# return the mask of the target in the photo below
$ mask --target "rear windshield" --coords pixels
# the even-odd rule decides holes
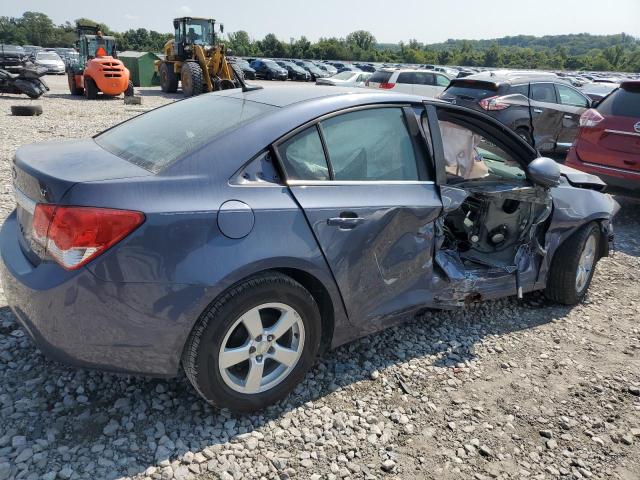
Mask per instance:
[[[631,117],[640,118],[640,86],[625,86],[615,91],[607,97],[597,106],[597,110],[603,115],[607,115]]]
[[[496,95],[497,90],[497,86],[491,84],[487,82],[463,82],[453,81],[446,90],[447,96],[454,96],[466,98],[474,100],[478,100],[490,97]]]
[[[373,73],[373,74],[369,79],[370,82],[379,83],[387,83],[391,77],[392,76],[392,72],[384,71],[377,71]]]
[[[245,100],[214,95],[203,95],[196,98],[176,102],[134,118],[94,137],[96,143],[106,150],[120,157],[152,172],[157,173],[175,161],[190,153],[221,134],[277,109],[277,107]]]

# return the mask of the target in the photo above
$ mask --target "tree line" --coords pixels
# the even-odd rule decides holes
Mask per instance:
[[[455,65],[527,69],[555,69],[640,72],[640,40],[627,34],[607,35],[574,34],[539,37],[521,35],[489,40],[450,40],[435,44],[424,44],[415,39],[395,44],[383,44],[378,42],[372,33],[362,30],[355,31],[343,38],[322,38],[313,43],[304,36],[286,42],[271,33],[260,39],[253,39],[248,32],[242,30],[226,34],[224,40],[230,53],[241,56],[260,56],[280,58],[304,58],[397,63]],[[73,47],[75,40],[75,23],[99,24],[104,33],[114,35],[120,51],[131,50],[161,52],[164,44],[172,35],[142,28],[118,32],[112,31],[108,26],[90,19],[83,18],[56,26],[46,14],[36,12],[26,12],[20,17],[0,17],[0,43],[39,45],[45,47]]]

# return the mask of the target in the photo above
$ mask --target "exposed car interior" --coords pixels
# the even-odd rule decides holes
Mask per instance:
[[[444,272],[452,284],[474,278],[479,281],[486,277],[513,275],[516,289],[520,292],[520,273],[529,267],[536,254],[545,253],[540,244],[543,232],[540,227],[551,214],[551,197],[547,190],[528,181],[523,166],[484,133],[473,129],[471,125],[463,124],[451,118],[439,121],[444,153],[447,185],[457,190],[459,205],[436,222],[439,240],[436,244],[436,263]],[[468,289],[463,296],[470,299]]]

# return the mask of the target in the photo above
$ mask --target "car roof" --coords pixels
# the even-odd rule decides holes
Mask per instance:
[[[474,81],[492,83],[496,85],[505,84],[510,84],[535,81],[554,82],[566,84],[567,81],[559,77],[546,74],[526,74],[526,73],[515,75],[506,75],[496,74],[492,75],[485,73],[480,73],[453,80],[457,83],[463,83],[466,81]]]
[[[372,89],[311,85],[294,88],[278,85],[246,92],[236,89],[217,92],[215,94],[235,98],[239,98],[278,107],[285,107],[295,104],[330,97],[343,97],[345,104],[360,104],[396,101],[400,103],[414,102],[421,102],[422,98],[414,95],[392,92],[384,92]]]

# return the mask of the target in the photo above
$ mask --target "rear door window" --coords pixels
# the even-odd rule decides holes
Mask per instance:
[[[403,109],[395,107],[384,107],[355,111],[327,119],[320,123],[335,180],[372,181],[419,180],[416,158],[411,138],[407,129]]]
[[[403,72],[398,75],[398,77],[396,83],[407,84],[415,84],[416,82],[416,77],[415,73],[411,72]]]
[[[519,94],[523,95],[526,97],[530,96],[529,95],[529,85],[527,84],[523,84],[519,85],[512,85],[509,87],[508,94]]]
[[[434,85],[434,74],[429,72],[417,72],[415,73],[416,79],[416,84],[423,85],[430,85],[428,86]]]
[[[324,151],[317,127],[313,126],[296,135],[283,143],[277,148],[283,163],[288,178],[294,180],[330,180],[329,171]]]
[[[555,88],[553,83],[531,83],[531,99],[535,101],[543,102],[548,103],[557,103],[556,97],[556,93]]]
[[[564,85],[556,84],[557,92],[560,103],[564,105],[568,105],[580,107],[588,107],[589,103],[586,97],[581,94],[575,90],[571,88]]]
[[[629,117],[640,118],[640,86],[630,87],[632,86],[624,86],[623,88],[619,88],[606,98],[597,106],[597,110],[603,115],[607,115]]]
[[[450,79],[444,75],[440,75],[436,74],[435,77],[437,87],[438,86],[445,87],[449,85],[450,81]]]

